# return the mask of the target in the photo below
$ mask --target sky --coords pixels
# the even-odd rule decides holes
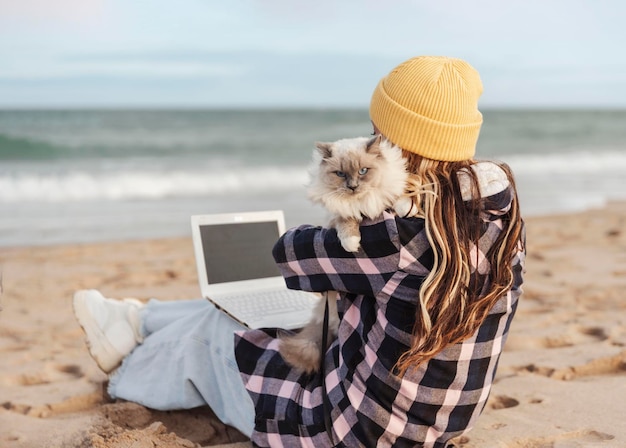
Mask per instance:
[[[622,0],[310,0],[0,0],[0,108],[163,107],[199,108],[212,107],[366,107],[377,81],[402,61],[417,55],[443,55],[464,58],[480,71],[485,89],[480,103],[484,107],[599,107],[626,108],[626,2]]]

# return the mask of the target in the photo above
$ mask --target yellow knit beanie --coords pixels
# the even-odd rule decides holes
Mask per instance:
[[[382,134],[395,144],[406,150],[434,160],[451,161],[467,160],[473,157],[482,121],[482,115],[476,106],[482,91],[482,85],[478,72],[464,60],[435,56],[423,56],[410,59],[399,65],[380,81],[373,94],[370,105],[370,116],[372,121]]]

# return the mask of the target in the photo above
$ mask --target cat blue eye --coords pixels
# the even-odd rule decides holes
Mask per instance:
[[[368,172],[368,168],[361,168],[359,171],[359,175],[364,175]]]
[[[346,173],[342,171],[335,171],[335,173],[338,177],[343,178],[347,177],[346,176]]]

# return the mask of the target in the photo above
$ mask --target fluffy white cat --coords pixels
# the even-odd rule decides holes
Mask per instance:
[[[308,197],[315,203],[323,205],[329,212],[331,216],[329,225],[337,229],[338,236],[344,249],[349,252],[357,252],[360,244],[359,224],[364,217],[375,218],[381,215],[384,210],[392,208],[405,191],[407,176],[406,163],[399,148],[380,136],[372,138],[360,137],[340,140],[330,143],[316,143],[313,162],[309,171],[311,180],[308,190]]]

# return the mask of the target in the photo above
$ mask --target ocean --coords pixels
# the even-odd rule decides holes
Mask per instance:
[[[288,227],[302,223],[322,224],[325,219],[324,211],[306,200],[307,168],[315,142],[371,134],[367,110],[289,110],[94,110],[0,111],[0,246],[43,245],[76,242],[106,241],[190,235],[189,216],[195,214],[271,209],[284,209]],[[604,206],[609,201],[626,199],[626,110],[483,110],[484,119],[476,158],[498,159],[510,164],[516,175],[522,210],[526,216],[569,212]]]

